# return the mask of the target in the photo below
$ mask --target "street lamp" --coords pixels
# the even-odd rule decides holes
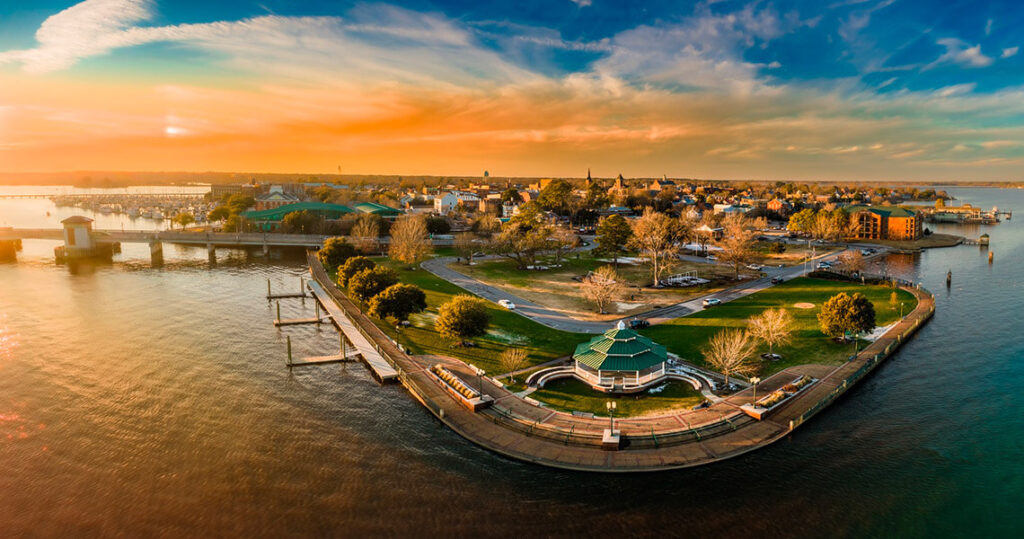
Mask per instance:
[[[750,381],[752,383],[753,391],[752,404],[756,403],[756,392],[757,386],[761,381],[762,380],[758,377],[752,377],[751,376]]]
[[[901,320],[903,318],[904,306],[904,302],[901,302],[900,305],[901,310],[900,311],[900,316]]]
[[[482,377],[484,373],[484,370],[474,365],[470,365],[470,368],[476,373],[478,377],[478,381],[479,389],[481,397],[483,397],[484,393],[484,387],[482,381]]]
[[[617,403],[614,401],[607,401],[606,406],[609,412],[610,426],[610,432],[614,433],[614,413],[617,407]]]

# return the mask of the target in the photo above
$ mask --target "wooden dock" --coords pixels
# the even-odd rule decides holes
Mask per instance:
[[[295,325],[312,324],[319,324],[325,321],[323,318],[306,318],[302,319],[294,319],[274,320],[274,326],[278,327]]]
[[[346,315],[330,296],[316,280],[310,280],[308,285],[317,301],[326,309],[330,317],[355,348],[359,355],[381,381],[392,380],[398,378],[398,373]]]
[[[304,358],[298,361],[294,361],[287,366],[291,367],[321,365],[348,362],[354,362],[359,361],[360,356],[356,353],[345,356],[344,355],[322,356],[316,356]]]

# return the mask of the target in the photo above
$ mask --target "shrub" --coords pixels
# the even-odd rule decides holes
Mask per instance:
[[[490,317],[484,300],[469,295],[458,295],[440,307],[438,317],[435,322],[435,328],[443,338],[462,341],[469,338],[485,334],[490,321]]]

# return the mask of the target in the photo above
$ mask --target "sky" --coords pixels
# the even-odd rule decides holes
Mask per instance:
[[[1022,180],[1024,140],[1024,8],[1017,0],[836,0],[647,2],[599,0],[423,1],[389,3],[300,0],[35,0],[0,3],[0,172],[38,172],[85,170],[292,172],[311,173],[537,176],[626,176],[790,180]]]

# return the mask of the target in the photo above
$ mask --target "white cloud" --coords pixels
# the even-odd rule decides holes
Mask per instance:
[[[592,0],[570,0],[580,8],[591,6],[592,4]]]
[[[1014,47],[1004,48],[1001,53],[1000,57],[1006,59],[1004,58],[1009,58],[1015,56],[1019,51],[1019,47],[1015,46]]]
[[[981,52],[981,45],[969,46],[962,40],[955,38],[938,39],[936,43],[946,48],[946,52],[933,62],[922,69],[927,70],[942,64],[957,64],[966,67],[976,68],[981,67],[987,67],[993,63],[993,59]]]
[[[991,35],[991,34],[993,27],[993,18],[992,20],[991,18],[987,20],[985,27],[984,32],[986,36]]]

